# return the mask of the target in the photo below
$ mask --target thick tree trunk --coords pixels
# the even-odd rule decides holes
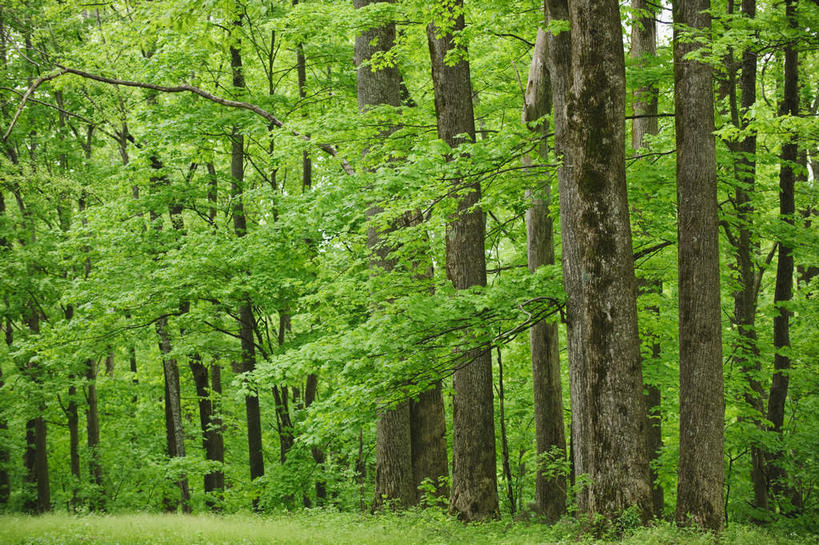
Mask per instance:
[[[556,461],[555,453],[564,460],[566,454],[560,369],[558,323],[543,320],[530,327],[530,348],[531,354],[537,455],[539,461]],[[535,191],[526,190],[530,206],[526,214],[528,268],[532,274],[541,266],[554,264],[553,220],[549,212],[551,187],[547,178],[539,179]],[[526,89],[522,119],[524,124],[539,120],[552,109],[552,92],[548,69],[549,55],[547,33],[539,28],[535,46]],[[535,504],[538,512],[550,522],[557,521],[566,511],[566,477],[559,474],[549,477],[538,467],[535,479]],[[545,161],[549,158],[547,144],[548,122],[544,119],[538,133],[542,141],[539,147],[539,157]],[[528,156],[524,158],[524,164],[531,165],[531,160]]]
[[[570,90],[566,102],[565,129],[557,134],[564,139],[558,151],[563,151],[564,175],[560,177],[560,194],[564,281],[567,294],[567,317],[572,403],[572,431],[576,474],[587,474],[592,482],[577,496],[580,511],[614,517],[633,505],[645,520],[651,515],[651,489],[645,436],[647,423],[642,388],[642,378],[637,327],[635,283],[625,178],[624,126],[625,108],[625,73],[618,5],[615,0],[601,2],[581,1],[569,3],[571,38]]]
[[[417,495],[414,485],[411,446],[410,411],[410,401],[404,401],[394,408],[389,408],[381,411],[377,422],[376,467],[375,494],[373,505],[374,510],[382,508],[386,502],[395,502],[399,504],[395,507],[405,507],[413,505],[417,502]]]
[[[647,0],[632,0],[631,6],[635,14],[632,29],[631,57],[640,65],[656,55],[656,7]],[[637,88],[634,94],[633,112],[636,117],[632,122],[632,147],[636,150],[649,146],[644,137],[657,135],[659,131],[658,120],[658,92],[655,84]],[[659,388],[653,384],[646,384],[645,388],[646,392],[646,405],[649,422],[647,433],[648,450],[651,463],[656,461],[662,448],[661,406],[661,396]],[[650,473],[652,484],[652,503],[655,516],[662,517],[664,509],[664,490],[658,482],[657,470],[651,466]],[[638,297],[647,293],[659,294],[663,291],[660,279],[638,278]],[[641,341],[650,344],[653,362],[658,361],[660,354],[660,346],[656,338],[650,337]],[[659,308],[648,309],[655,317],[659,315]]]
[[[462,349],[459,362],[453,376],[453,470],[450,512],[467,521],[495,518],[499,515],[498,506],[491,355],[489,348]],[[442,17],[447,21],[430,23],[427,28],[437,120],[438,136],[453,149],[465,140],[457,135],[467,135],[468,142],[476,139],[469,65],[465,44],[454,44],[454,35],[464,29],[463,1],[441,2]],[[467,183],[462,180],[453,180],[453,189],[464,191],[458,199],[457,211],[448,219],[446,237],[446,259],[447,275],[457,290],[486,285],[484,213],[478,205],[481,192],[479,183]],[[445,57],[455,48],[460,49],[457,64],[446,63]],[[469,344],[468,332],[463,340]]]
[[[674,23],[685,27],[675,27],[674,44],[675,103],[676,119],[678,223],[680,373],[680,455],[678,478],[676,519],[680,523],[692,523],[718,532],[723,526],[723,439],[724,411],[716,174],[713,112],[714,106],[712,69],[709,65],[684,57],[702,46],[693,40],[682,38],[690,32],[708,35],[710,28],[710,0],[676,0],[674,4]]]
[[[77,508],[77,492],[81,482],[81,470],[79,450],[79,420],[78,407],[76,401],[76,386],[72,384],[69,388],[68,393],[68,402],[65,411],[69,433],[69,448],[71,473],[75,481],[72,486],[72,495],[71,504],[73,508]]]
[[[417,491],[419,487],[425,480],[430,479],[435,486],[435,496],[441,498],[447,497],[449,492],[446,480],[449,474],[447,454],[445,411],[441,383],[437,382],[432,388],[419,394],[418,399],[410,401],[410,420],[413,484],[413,489]]]
[[[413,476],[410,416],[410,401],[404,401],[395,407],[382,409],[378,414],[376,449],[376,481],[372,508],[376,511],[392,501],[392,508],[412,507],[418,500]],[[359,111],[363,113],[374,106],[384,105],[401,106],[400,76],[396,65],[374,70],[366,64],[374,54],[388,51],[392,48],[395,38],[395,23],[389,23],[365,30],[355,39],[355,64],[357,68],[357,95]],[[367,234],[367,243],[371,255],[370,266],[374,275],[389,274],[394,268],[396,262],[388,257],[392,249],[383,239],[386,233],[371,225]],[[372,220],[383,211],[375,202],[367,211],[367,218]],[[355,9],[361,9],[375,2],[367,0],[354,0]],[[386,136],[393,128],[387,126],[381,136]],[[386,231],[395,230],[394,226]]]
[[[779,245],[777,270],[774,299],[777,310],[773,322],[774,347],[776,351],[774,359],[774,370],[768,400],[767,419],[771,424],[772,430],[781,436],[784,424],[785,406],[789,384],[789,371],[791,364],[787,351],[790,347],[790,317],[792,312],[785,307],[793,295],[793,283],[794,265],[793,250],[788,240],[782,240]],[[795,202],[795,173],[793,168],[798,156],[797,141],[793,138],[782,146],[779,185],[780,219],[790,226],[794,226]],[[799,99],[798,82],[798,54],[792,43],[785,48],[784,99],[780,106],[780,115],[798,116]],[[780,495],[787,491],[781,451],[776,450],[767,453],[767,476],[775,494]],[[797,28],[796,13],[797,0],[786,0],[785,7],[789,26],[793,29]],[[791,492],[792,503],[795,507],[802,500]]]
[[[88,507],[92,510],[101,510],[104,506],[105,491],[104,487],[101,464],[99,460],[99,453],[100,433],[98,403],[96,388],[96,361],[89,359],[86,363],[86,398],[87,402],[86,415],[86,426],[87,444],[89,452],[89,474],[91,482],[95,489]]]

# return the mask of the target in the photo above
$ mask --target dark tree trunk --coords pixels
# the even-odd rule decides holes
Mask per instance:
[[[712,67],[684,57],[702,46],[695,41],[681,38],[690,32],[708,35],[710,31],[710,0],[674,0],[674,23],[687,29],[675,27],[674,42],[674,61],[677,161],[680,373],[680,455],[678,478],[676,519],[680,523],[692,523],[718,532],[723,526],[723,442],[724,404],[722,358],[717,201],[714,131],[714,105]]]
[[[467,521],[495,518],[499,515],[498,506],[491,353],[488,348],[461,350],[459,362],[453,376],[453,468],[450,512]],[[476,141],[469,63],[465,44],[455,45],[453,36],[464,29],[463,1],[457,0],[440,4],[446,23],[446,33],[433,21],[427,28],[436,111],[438,136],[453,149],[465,140],[457,135],[467,135],[467,141]],[[446,259],[447,275],[457,290],[486,285],[484,213],[479,206],[481,191],[479,183],[467,183],[462,180],[453,180],[453,188],[462,191],[457,203],[457,210],[448,220],[446,232]],[[457,64],[447,64],[444,57],[456,47],[460,48]],[[463,340],[470,343],[468,333]]]
[[[160,342],[159,346],[162,356],[165,387],[165,401],[166,431],[168,447],[168,453],[170,457],[186,457],[181,410],[181,392],[178,366],[176,358],[170,356],[172,348],[168,327],[167,316],[157,321],[156,327]],[[187,513],[191,512],[190,495],[187,477],[184,473],[179,475],[177,482],[180,492],[180,501],[183,512]],[[174,504],[171,509],[177,510]]]
[[[86,398],[87,402],[86,415],[86,426],[87,444],[89,452],[89,474],[91,482],[95,489],[89,504],[90,510],[100,510],[104,508],[105,492],[102,473],[102,468],[99,458],[100,433],[98,403],[96,388],[96,361],[89,359],[86,363]]]
[[[592,483],[577,496],[580,511],[614,517],[631,506],[637,507],[644,520],[651,515],[651,489],[645,436],[647,423],[643,395],[636,311],[636,294],[625,178],[624,126],[625,108],[625,73],[618,5],[615,0],[603,2],[571,2],[569,12],[572,31],[569,76],[561,75],[561,87],[572,81],[565,105],[565,128],[558,128],[558,152],[564,152],[560,191],[564,284],[568,295],[567,318],[572,404],[572,433],[575,472],[588,475]]]
[[[10,495],[10,478],[8,468],[8,464],[10,460],[10,455],[5,445],[8,432],[8,426],[3,414],[0,412],[0,506],[7,505]],[[6,344],[9,348],[13,341],[13,337],[10,319],[8,316],[3,316],[0,325],[3,329]],[[6,212],[6,206],[3,191],[0,189],[0,219],[4,219]],[[9,250],[9,244],[6,238],[0,235],[0,252],[4,253]],[[2,62],[5,66],[5,35],[0,40],[3,40]],[[0,366],[0,391],[2,391],[4,384],[2,376],[2,366]],[[2,14],[0,14],[0,30],[2,30],[3,23],[2,18]],[[5,305],[8,310],[8,301],[5,301]]]
[[[736,209],[738,229],[735,237],[737,270],[739,274],[739,288],[734,294],[734,322],[737,326],[739,337],[738,344],[735,348],[735,359],[749,386],[743,395],[745,403],[752,409],[753,413],[749,420],[754,421],[759,429],[763,429],[761,421],[764,410],[762,385],[755,377],[761,369],[755,324],[757,303],[757,272],[754,264],[759,244],[753,241],[752,226],[754,222],[754,209],[750,199],[754,192],[756,167],[756,136],[750,133],[739,143],[738,150],[742,155],[735,162],[735,172],[737,183],[734,200]],[[747,114],[756,101],[756,75],[757,55],[752,46],[743,51],[740,80],[741,98],[739,115],[735,121],[739,129],[748,130]],[[755,441],[751,442],[751,480],[754,491],[754,507],[767,510],[767,485],[764,473],[764,459],[762,447]],[[741,11],[747,18],[754,18],[756,9],[755,0],[742,0]]]
[[[76,399],[77,394],[76,390],[76,386],[72,384],[69,388],[68,393],[68,402],[65,411],[69,431],[70,447],[69,451],[70,455],[70,461],[71,473],[76,482],[72,485],[72,497],[71,502],[72,508],[77,508],[77,493],[81,480],[81,470],[79,450],[79,417]]]
[[[313,374],[308,374],[306,381],[304,395],[304,407],[309,408],[316,399],[318,383],[317,375]],[[316,499],[320,505],[327,499],[326,482],[321,474],[315,484]],[[319,466],[320,474],[323,472],[323,465],[326,458],[324,452],[320,446],[314,445],[311,449],[311,453],[315,463]],[[305,506],[309,507],[309,500],[305,495]]]
[[[10,480],[8,466],[10,459],[9,453],[5,446],[0,446],[0,506],[7,505],[10,495]],[[0,445],[5,445],[7,440],[8,428],[6,420],[0,417]],[[0,368],[0,390],[2,390],[4,383],[2,377],[2,368]]]
[[[531,354],[537,455],[539,461],[565,459],[566,453],[560,372],[558,323],[543,320],[530,327],[530,348]],[[541,266],[554,264],[553,221],[548,208],[551,197],[551,186],[547,178],[537,179],[535,191],[526,190],[530,206],[526,213],[528,268],[532,274]],[[540,119],[552,109],[552,91],[548,68],[549,57],[548,36],[545,31],[539,30],[537,36],[525,94],[522,118],[523,123],[530,123]],[[550,522],[556,522],[566,511],[566,482],[565,475],[546,476],[539,463],[535,479],[535,505],[539,514],[543,516]],[[548,148],[547,144],[548,122],[544,119],[537,135],[542,139],[539,149],[539,156],[544,162],[548,160]],[[528,156],[524,158],[524,164],[531,165],[531,160]]]
[[[656,8],[649,0],[632,0],[631,5],[635,15],[632,27],[632,44],[631,55],[639,66],[656,56]],[[656,86],[652,84],[637,89],[634,94],[633,112],[636,117],[632,122],[632,147],[636,150],[649,147],[645,137],[657,135],[659,131],[658,122],[658,92]],[[651,463],[656,461],[662,448],[661,406],[661,396],[659,388],[653,384],[646,384],[646,406],[649,422],[647,433],[648,450]],[[664,492],[658,481],[657,470],[652,466],[650,473],[652,484],[652,503],[655,516],[662,517],[664,510]],[[662,294],[662,285],[660,279],[638,278],[638,297],[644,294]],[[655,337],[641,339],[645,344],[650,344],[652,355],[652,361],[657,362],[660,356],[660,346]],[[646,309],[656,318],[659,314],[659,308]]]
[[[234,230],[238,238],[244,237],[247,232],[247,223],[243,203],[244,169],[244,137],[235,126],[231,138],[231,194],[233,201],[233,216]],[[258,392],[245,397],[250,473],[251,481],[264,475],[264,463],[261,426],[261,419]],[[246,295],[246,299],[239,304],[239,335],[241,342],[241,359],[243,372],[254,371],[256,362],[253,330],[255,321],[250,296]],[[234,92],[238,94],[244,91],[245,84],[241,54],[238,43],[230,46],[230,59]],[[242,25],[240,14],[233,24],[238,27]],[[258,498],[253,499],[254,510],[258,507]]]
[[[768,399],[767,419],[771,424],[772,430],[781,436],[784,424],[785,406],[789,384],[789,371],[791,364],[787,351],[790,347],[790,317],[792,312],[785,307],[793,295],[793,283],[794,265],[793,250],[788,241],[784,240],[779,243],[777,270],[774,299],[777,310],[773,322],[774,347],[776,351],[774,359],[774,371]],[[793,137],[782,146],[779,183],[780,219],[790,226],[794,226],[795,202],[795,173],[792,165],[797,161],[798,152],[796,139]],[[791,44],[785,48],[784,99],[780,106],[780,115],[798,116],[799,99],[798,78],[798,56],[795,46]],[[781,451],[775,450],[767,453],[767,474],[774,493],[780,495],[788,491],[785,481],[785,472],[783,468]],[[790,28],[797,29],[796,12],[797,0],[785,0],[786,15]],[[791,492],[792,504],[797,507],[801,499]]]
[[[51,510],[50,493],[50,486],[47,453],[47,429],[43,415],[26,421],[26,447],[24,458],[26,470],[25,481],[28,485],[36,490],[36,495],[28,496],[25,501],[24,508],[29,513],[42,513]],[[38,335],[40,331],[40,318],[37,310],[32,303],[27,311],[26,322],[32,335]],[[36,375],[39,367],[35,361],[28,361],[25,371],[31,375],[31,379],[37,383],[40,379]],[[45,408],[41,401],[39,409],[41,413]]]
[[[214,402],[215,396],[220,395],[221,383],[217,391],[217,380],[211,380],[212,387],[209,383],[208,368],[203,364],[200,354],[195,354],[190,357],[189,363],[197,392],[202,440],[206,459],[220,464],[224,464],[224,444],[222,432],[222,422]],[[204,475],[204,491],[209,495],[206,502],[213,511],[221,511],[220,501],[224,489],[224,472],[220,470],[214,470]],[[214,379],[220,379],[219,365],[215,361],[211,368]]]

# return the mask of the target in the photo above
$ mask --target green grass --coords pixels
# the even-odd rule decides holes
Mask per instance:
[[[342,545],[461,544],[477,545],[486,544],[591,544],[622,543],[626,545],[715,545],[715,540],[711,536],[665,524],[628,531],[620,541],[613,538],[596,538],[586,533],[576,522],[566,521],[550,527],[536,524],[501,521],[484,524],[466,525],[429,511],[371,516],[320,511],[258,516],[242,515],[210,516],[161,515],[153,514],[72,516],[64,514],[52,514],[35,517],[16,515],[0,515],[0,544],[7,545],[245,545],[278,544]],[[732,525],[728,527],[717,543],[725,545],[819,545],[819,537],[774,534],[752,527]]]

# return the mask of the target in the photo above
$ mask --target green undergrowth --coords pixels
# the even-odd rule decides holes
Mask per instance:
[[[620,543],[627,545],[819,545],[819,537],[790,535],[747,526],[730,525],[718,540],[706,534],[661,523],[648,527],[625,530],[621,537],[589,534],[588,527],[568,519],[552,526],[506,521],[466,525],[430,511],[370,516],[322,511],[305,511],[260,516],[242,515],[166,515],[150,514],[73,516],[64,514],[51,514],[34,517],[18,515],[0,515],[0,544],[5,545],[229,545],[296,544],[313,545],[466,544],[593,544]]]

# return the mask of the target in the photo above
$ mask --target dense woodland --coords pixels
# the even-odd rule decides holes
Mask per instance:
[[[789,522],[816,530],[819,500],[819,233],[816,228],[819,166],[819,4],[814,0],[677,0],[673,6],[647,0],[437,0],[208,0],[2,0],[0,18],[0,310],[5,340],[0,346],[0,507],[9,511],[267,511],[323,506],[349,511],[441,507],[465,522],[510,516],[556,521],[566,514],[643,521],[658,517],[718,530],[728,521]]]

